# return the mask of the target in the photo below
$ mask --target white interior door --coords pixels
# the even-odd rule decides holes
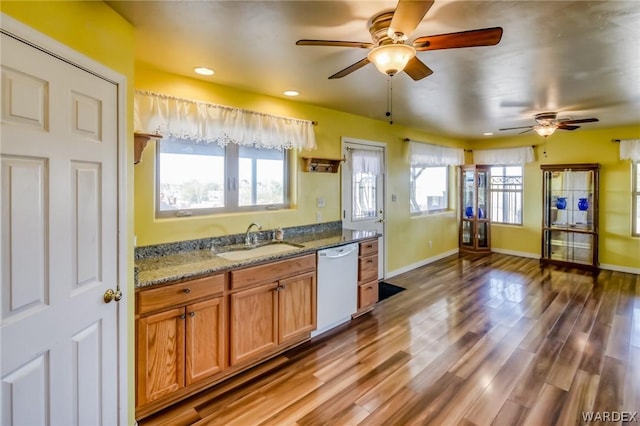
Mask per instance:
[[[379,247],[378,278],[384,279],[386,259],[385,255],[384,222],[385,178],[385,144],[381,143],[343,138],[342,143],[343,156],[346,160],[342,167],[342,207],[343,227],[351,229],[377,231],[380,235],[378,247]],[[378,161],[380,169],[375,168]]]
[[[116,85],[2,33],[1,70],[2,85],[1,100],[1,258],[0,331],[2,358],[0,372],[0,423],[4,425],[118,425],[118,304],[104,302],[105,290],[118,288],[118,90]]]

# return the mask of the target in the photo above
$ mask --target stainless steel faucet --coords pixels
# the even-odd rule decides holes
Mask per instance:
[[[253,242],[250,233],[250,232],[253,226],[257,227],[259,231],[262,230],[262,226],[256,223],[251,223],[247,229],[245,235],[245,246],[250,246],[256,243],[258,238],[254,238]]]

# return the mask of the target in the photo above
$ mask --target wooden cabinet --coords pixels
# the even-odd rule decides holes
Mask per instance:
[[[222,371],[225,367],[225,312],[223,292],[224,286],[224,275],[216,275],[204,278],[141,291],[137,294],[136,301],[138,318],[136,323],[137,339],[136,375],[137,381],[137,406],[142,406],[161,398],[198,381],[212,376]]]
[[[543,176],[543,210],[541,263],[577,267],[594,270],[598,269],[598,242],[599,238],[598,223],[598,208],[599,164],[571,164],[541,165]]]
[[[489,166],[466,165],[461,167],[461,183],[459,247],[462,252],[467,252],[486,253],[490,252],[490,203],[489,188],[490,170]]]
[[[281,347],[307,338],[316,325],[316,284],[315,255],[306,255],[291,259],[237,270],[230,271],[230,284],[233,291],[230,298],[230,365],[235,366],[249,360],[259,358]]]
[[[358,274],[358,310],[355,315],[357,316],[372,310],[375,305],[378,301],[378,240],[370,240],[359,243]]]

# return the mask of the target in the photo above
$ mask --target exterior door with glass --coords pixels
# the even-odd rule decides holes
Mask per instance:
[[[350,229],[375,231],[381,235],[378,246],[378,279],[384,278],[385,272],[384,215],[385,185],[385,144],[375,142],[343,138],[342,145],[343,157],[347,160],[343,163],[342,174],[342,219],[344,227]]]

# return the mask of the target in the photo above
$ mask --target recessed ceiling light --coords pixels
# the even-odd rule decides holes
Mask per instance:
[[[201,75],[208,75],[206,76],[212,75],[214,74],[214,70],[204,67],[197,67],[193,70],[197,73]]]
[[[284,94],[284,95],[293,97],[294,96],[298,96],[299,94],[299,92],[294,90],[287,90],[283,92]]]
[[[482,134],[485,136],[491,136],[494,134],[491,132],[486,132]]]

